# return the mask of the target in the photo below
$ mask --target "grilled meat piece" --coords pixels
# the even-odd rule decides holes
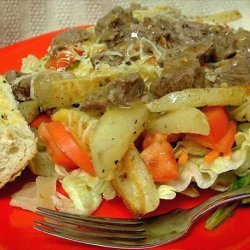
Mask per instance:
[[[49,51],[52,56],[56,54],[57,52],[62,50],[67,49],[68,46],[72,45],[76,45],[79,43],[81,43],[88,40],[89,38],[89,34],[85,29],[81,29],[77,30],[75,29],[71,29],[61,33],[54,38],[51,44],[50,49]]]
[[[100,37],[101,42],[105,42],[111,47],[127,39],[130,35],[130,25],[134,23],[137,23],[137,20],[133,18],[132,13],[131,11],[125,10],[120,7],[117,7],[112,10],[106,15],[103,18],[99,19],[96,25],[95,29],[96,35]]]
[[[81,104],[81,109],[85,111],[99,111],[104,112],[108,107],[117,106],[131,106],[136,101],[142,97],[144,90],[144,83],[142,79],[139,74],[134,74],[127,76],[122,78],[122,77],[116,79],[112,81],[105,86],[100,88],[95,92],[87,96],[85,100]]]
[[[94,67],[101,63],[102,62],[104,62],[110,65],[111,66],[118,66],[123,60],[123,55],[109,55],[104,53],[106,52],[102,52],[95,54],[90,58],[91,62]]]
[[[30,93],[30,89],[31,75],[27,75],[23,73],[20,73],[16,71],[12,70],[13,71],[9,71],[4,75],[6,79],[10,85],[12,89],[13,94],[15,97],[17,101],[26,101],[31,100]]]
[[[202,88],[210,85],[210,82],[204,82],[204,71],[202,66],[209,61],[213,56],[215,51],[213,45],[209,45],[199,44],[200,45],[191,46],[184,51],[176,54],[174,58],[171,58],[164,61],[162,63],[164,69],[161,77],[151,84],[150,91],[157,97],[161,97],[166,94],[175,91],[179,91],[184,89],[193,88]]]

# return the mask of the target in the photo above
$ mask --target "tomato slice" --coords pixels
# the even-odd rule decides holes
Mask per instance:
[[[166,141],[168,136],[164,134],[155,132],[148,132],[144,138],[142,146],[143,146],[143,150],[144,149],[148,147],[153,143],[155,142],[159,142]]]
[[[217,151],[225,154],[229,154],[234,143],[236,132],[236,126],[232,120],[231,122],[230,120],[228,129],[225,135],[217,142],[216,143],[212,143],[202,138],[191,135],[187,135],[186,137],[191,139],[203,146]]]
[[[210,106],[212,107],[207,107],[202,109],[201,111],[206,115],[210,128],[210,132],[209,135],[205,136],[199,136],[210,143],[215,143],[219,141],[227,132],[229,125],[229,118],[228,116],[225,108],[221,106]]]
[[[147,167],[155,182],[164,182],[178,177],[178,165],[175,158],[173,150],[170,144],[166,140],[166,135],[158,133],[154,134],[150,133],[148,137],[145,138],[146,142],[143,143],[144,149],[141,154],[141,156],[145,163]]]
[[[30,124],[31,127],[34,128],[38,129],[38,128],[41,124],[42,123],[46,123],[51,122],[51,118],[50,115],[46,114],[41,114],[37,116]]]
[[[92,175],[95,175],[95,173],[90,154],[83,149],[80,144],[71,132],[65,128],[65,127],[61,122],[56,121],[45,124],[51,139],[66,156],[73,161],[76,165],[80,167]]]
[[[59,70],[63,70],[67,68],[68,66],[72,65],[75,61],[74,57],[73,57],[71,52],[66,50],[60,52],[52,58],[49,59],[45,66],[45,68]]]
[[[39,127],[38,129],[38,133],[40,137],[45,144],[47,149],[48,154],[51,156],[53,162],[62,166],[63,166],[68,169],[76,168],[77,167],[75,163],[63,152],[62,151],[51,138],[51,137],[46,126],[46,123],[42,123]]]

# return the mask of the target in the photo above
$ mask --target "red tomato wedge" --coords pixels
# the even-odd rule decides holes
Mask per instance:
[[[201,111],[205,114],[208,121],[210,127],[210,131],[209,135],[205,136],[201,135],[193,135],[199,137],[199,140],[203,139],[203,140],[208,142],[211,143],[215,143],[219,141],[222,137],[224,137],[227,132],[229,125],[229,118],[225,108],[221,106],[210,106],[212,107],[207,107],[202,109]]]
[[[46,123],[51,122],[51,118],[50,115],[46,114],[41,114],[35,118],[30,124],[31,127],[34,128],[38,129],[38,128],[41,124],[42,123]]]
[[[234,143],[236,132],[236,126],[232,120],[231,122],[230,120],[228,129],[226,133],[218,142],[214,143],[212,143],[200,137],[198,137],[191,135],[187,135],[187,138],[190,138],[201,145],[225,154],[230,154],[232,147]]]
[[[73,64],[75,61],[74,57],[73,57],[71,52],[69,51],[62,51],[57,54],[57,55],[52,58],[49,59],[45,66],[45,68],[49,69],[62,70]]]
[[[68,169],[77,168],[76,164],[64,153],[62,151],[56,144],[52,139],[50,135],[46,126],[46,123],[42,123],[39,127],[38,129],[38,133],[40,137],[45,144],[47,149],[48,154],[51,156],[53,162],[62,166],[63,166]]]
[[[146,135],[146,143],[143,144],[147,147],[142,151],[141,156],[145,163],[146,163],[147,167],[155,182],[163,182],[178,177],[178,165],[175,158],[173,150],[171,146],[166,140],[166,135],[165,135],[158,133],[155,136],[152,134],[149,135],[150,140],[148,140]],[[147,142],[151,141],[151,143],[150,144]]]
[[[143,149],[144,149],[148,147],[153,143],[155,142],[159,142],[166,141],[167,139],[167,135],[161,133],[153,132],[149,132],[149,134],[148,132],[144,138],[143,143],[143,145],[142,143]]]
[[[73,162],[78,166],[92,175],[96,174],[95,173],[91,159],[90,155],[81,147],[77,140],[71,132],[67,130],[63,124],[59,122],[49,122],[51,123],[42,124],[47,130],[50,136],[50,140],[55,143],[62,152]]]

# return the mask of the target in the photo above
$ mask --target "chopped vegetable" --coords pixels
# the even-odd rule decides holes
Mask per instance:
[[[235,181],[229,188],[229,190],[233,190],[238,189],[244,187],[248,185],[250,185],[250,175],[245,175],[247,176],[242,177],[238,180]]]
[[[238,106],[245,102],[250,93],[248,84],[243,86],[235,86],[216,88],[205,88],[201,89],[197,88],[191,89],[187,89],[180,91],[178,91],[167,94],[159,99],[153,101],[147,104],[148,109],[152,112],[157,112],[170,111],[190,107],[195,107],[214,106],[218,105],[223,106]]]
[[[91,131],[97,122],[98,121],[97,117],[91,115],[81,111],[79,109],[73,108],[71,109],[60,109],[52,115],[52,120],[61,122],[63,125],[70,129],[71,132],[79,139],[79,143],[81,143],[81,146],[87,151],[89,151],[88,143],[89,139],[89,136]]]
[[[178,177],[178,165],[175,158],[173,150],[171,146],[166,140],[166,136],[164,135],[160,136],[159,132],[154,138],[154,139],[151,144],[144,149],[141,154],[142,159],[143,159],[146,164],[151,175],[152,175],[155,182],[164,182],[174,178]]]
[[[28,101],[20,102],[19,105],[19,109],[27,122],[30,123],[35,117],[39,115],[39,111],[38,102],[35,100],[30,100]]]
[[[147,148],[148,147],[154,142],[158,141],[159,142],[166,141],[168,137],[166,137],[168,136],[161,133],[159,133],[147,132],[146,136],[144,137],[143,144],[143,149]]]
[[[225,107],[219,106],[210,106],[212,107],[207,107],[202,109],[202,111],[205,115],[208,121],[210,129],[210,131],[209,135],[203,137],[207,140],[212,143],[218,142],[222,137],[224,137],[228,129],[229,123],[229,118],[227,113]]]
[[[75,61],[74,57],[73,57],[71,52],[69,51],[65,51],[65,50],[60,52],[53,57],[49,59],[45,65],[45,68],[50,69],[59,70],[59,71],[63,70],[74,63]]]
[[[187,138],[191,139],[203,146],[204,146],[211,149],[216,150],[219,152],[226,154],[226,155],[229,154],[234,143],[236,132],[236,125],[233,123],[235,122],[230,121],[229,124],[228,129],[226,133],[218,142],[212,143],[209,138],[207,141],[207,137],[203,137],[202,135],[198,135],[194,134],[187,135]]]
[[[141,158],[139,153],[133,144],[131,144],[130,147],[122,159],[118,164],[118,167],[114,170],[115,174],[113,180],[112,178],[111,183],[116,192],[123,200],[128,208],[137,216],[141,216],[151,211],[153,211],[158,207],[159,203],[159,198],[157,190],[152,177],[149,172],[147,167],[144,162]]]
[[[46,114],[41,114],[35,118],[30,124],[31,127],[34,128],[38,129],[39,127],[42,123],[46,123],[51,122],[51,118],[50,115]]]
[[[40,108],[44,111],[53,108],[57,108],[66,107],[82,101],[85,96],[94,90],[99,86],[100,82],[97,77],[91,77],[73,78],[68,74],[55,75],[60,73],[55,72],[53,73],[47,73],[47,75],[39,76],[41,77],[34,80],[34,94],[38,101]]]
[[[205,114],[198,109],[194,108],[183,108],[181,109],[169,112],[166,114],[154,120],[148,124],[148,128],[150,131],[154,131],[167,134],[168,135],[172,133],[192,133],[204,135],[208,135],[210,131],[210,129],[208,121]]]
[[[210,230],[212,230],[219,226],[225,220],[233,215],[237,206],[239,205],[239,201],[237,201],[228,206],[227,205],[219,207],[208,219],[205,224],[205,227]]]
[[[178,159],[178,164],[183,165],[188,161],[188,153],[186,151],[182,150]]]
[[[235,210],[239,204],[240,202],[241,201],[237,201],[229,205],[225,205],[218,208],[207,220],[205,226],[207,229],[212,230],[219,226],[225,220],[233,215]],[[250,185],[250,175],[249,175],[242,177],[231,184],[232,185],[228,188],[229,192],[230,190],[234,190],[245,187],[245,186]],[[245,199],[241,202],[243,203],[247,203],[247,199]]]
[[[97,189],[99,182],[97,178],[88,176],[75,176],[69,175],[64,178],[62,182],[62,185],[65,191],[66,191],[70,198],[73,202],[75,207],[78,211],[77,212],[85,215],[89,215],[98,208],[102,200],[102,197],[100,193],[98,193],[99,190]]]
[[[114,175],[114,170],[117,166],[118,163],[122,158],[128,149],[131,143],[135,141],[144,130],[146,122],[148,118],[148,111],[144,105],[139,105],[132,108],[114,108],[107,111],[104,114],[100,119],[94,128],[89,139],[90,143],[90,148],[91,154],[97,175],[99,177],[106,180],[111,180]]]
[[[220,154],[220,152],[216,150],[213,150],[211,151],[207,154],[205,155],[204,159],[206,163],[210,163],[214,161]]]
[[[228,11],[224,11],[219,13],[203,16],[199,16],[195,17],[195,20],[199,22],[204,22],[211,23],[209,22],[224,24],[232,22],[238,20],[242,17],[240,12],[237,10],[230,10]]]
[[[80,146],[80,144],[70,131],[69,131],[65,128],[61,122],[49,122],[51,123],[42,124],[47,130],[48,134],[50,135],[50,139],[57,145],[60,150],[78,166],[92,175],[94,175],[94,170],[91,159],[90,155]]]
[[[40,176],[48,177],[53,176],[57,176],[57,174],[55,171],[55,165],[51,160],[49,156],[46,152],[38,152],[34,158],[29,162],[29,168],[33,174]]]
[[[76,166],[74,162],[59,148],[53,140],[51,136],[46,127],[46,123],[42,123],[39,127],[38,129],[38,133],[41,139],[42,139],[46,146],[48,154],[50,155],[54,163],[58,164],[70,169],[72,168],[76,168]]]
[[[181,133],[171,133],[173,134],[169,134],[167,137],[167,141],[170,143],[176,142],[176,141],[180,140],[183,136],[185,134]]]

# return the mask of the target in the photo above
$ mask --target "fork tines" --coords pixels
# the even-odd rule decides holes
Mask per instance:
[[[36,213],[50,220],[48,221],[44,221],[36,220],[35,223],[34,228],[40,231],[60,237],[65,238],[84,243],[98,245],[98,241],[108,240],[107,244],[112,244],[106,246],[111,246],[113,247],[120,242],[124,242],[121,244],[130,246],[131,242],[135,242],[142,241],[147,238],[146,235],[143,221],[139,220],[116,219],[112,218],[101,218],[71,214],[63,212],[56,211],[44,208],[38,208]]]

